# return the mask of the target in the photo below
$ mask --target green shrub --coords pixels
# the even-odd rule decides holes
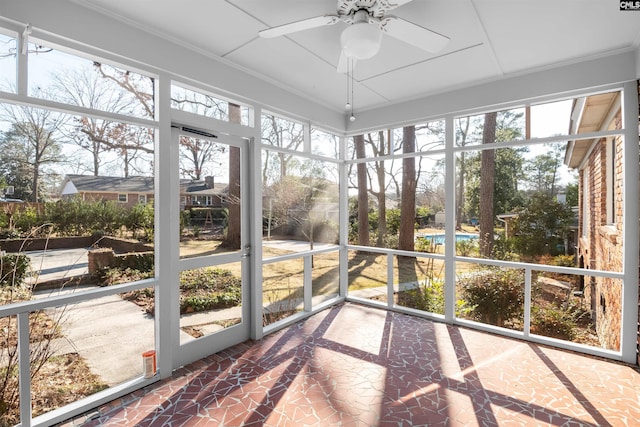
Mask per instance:
[[[45,216],[46,222],[56,224],[59,235],[74,236],[82,236],[90,235],[95,232],[99,232],[107,234],[112,234],[117,231],[124,225],[127,212],[126,208],[112,201],[85,201],[78,197],[74,197],[45,204]]]
[[[127,269],[127,268],[145,273],[154,271],[154,253],[151,251],[147,252],[140,252],[117,255],[114,259],[115,263],[115,267],[122,269]]]
[[[520,256],[515,252],[515,248],[513,239],[505,239],[504,234],[500,234],[494,243],[492,258],[495,259],[509,261],[520,262]]]
[[[13,216],[13,221],[16,228],[24,233],[29,233],[32,229],[41,224],[38,214],[35,208],[31,207],[28,207],[22,210],[18,210]]]
[[[541,308],[535,307],[532,309],[531,326],[531,332],[536,334],[559,339],[568,340],[573,340],[576,335],[577,324],[573,314],[569,311],[558,308]]]
[[[154,236],[154,208],[152,203],[147,203],[145,204],[137,204],[126,212],[124,216],[124,225],[131,233],[132,231],[134,238],[138,232],[142,232],[144,238],[148,241],[152,241]]]
[[[130,268],[105,268],[97,271],[95,276],[98,278],[100,286],[106,286],[130,282],[147,279],[153,277],[153,271],[145,272]]]
[[[468,316],[474,320],[502,327],[514,320],[521,318],[524,306],[524,279],[521,271],[509,269],[491,268],[484,271],[469,275],[459,281]]]
[[[393,235],[398,233],[400,228],[400,220],[401,214],[399,208],[391,208],[386,210],[386,215],[387,229],[388,233]]]
[[[415,251],[420,252],[431,253],[435,253],[438,245],[434,243],[434,239],[422,237],[415,240],[414,247]]]
[[[576,267],[576,263],[575,256],[573,255],[557,255],[552,259],[551,264],[552,265],[557,266],[572,267]]]
[[[17,287],[23,284],[30,266],[30,260],[28,256],[24,254],[7,254],[0,257],[0,287],[8,286]]]
[[[479,244],[477,239],[467,239],[461,240],[456,241],[456,251],[457,255],[462,256],[470,256],[479,252]]]
[[[237,287],[241,287],[241,279],[236,277],[228,270],[213,268],[202,268],[204,269],[188,270],[181,272],[180,279],[181,289],[186,290],[215,290],[222,291],[228,288]]]
[[[242,298],[241,291],[241,279],[235,276],[228,270],[213,268],[202,269],[183,271],[180,276],[180,284],[182,296],[180,298],[180,312],[185,313],[203,311],[212,309],[230,307],[239,304]]]
[[[9,227],[9,219],[7,215],[4,212],[0,211],[0,229]]]
[[[444,314],[445,305],[444,294],[444,283],[440,280],[429,280],[422,283],[416,288],[403,291],[398,294],[398,303],[404,306],[433,313]]]
[[[0,229],[0,239],[12,239],[19,238],[20,236],[20,232],[15,229]]]

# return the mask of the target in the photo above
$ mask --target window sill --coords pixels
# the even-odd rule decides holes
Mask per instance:
[[[604,226],[600,226],[598,230],[598,234],[602,237],[607,239],[608,240],[613,244],[617,244],[618,242],[618,235],[619,237],[618,231],[615,225],[606,225]]]

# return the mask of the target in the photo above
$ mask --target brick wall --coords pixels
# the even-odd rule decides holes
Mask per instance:
[[[581,171],[581,182],[580,213],[587,209],[588,224],[584,223],[584,217],[579,218],[580,238],[578,253],[585,268],[623,272],[622,259],[623,167],[623,138],[618,137],[612,140],[600,139],[590,154],[585,168],[588,172],[588,183],[582,180],[585,172]],[[622,304],[622,280],[589,276],[585,276],[584,299],[590,307],[592,318],[595,322],[598,336],[603,347],[614,350],[620,350],[620,340]],[[607,181],[607,167],[611,144],[616,146],[613,173],[614,183],[613,190]],[[608,201],[612,196],[614,200],[613,222],[608,223],[607,218]],[[619,112],[612,122],[610,128],[620,129],[621,117]],[[584,201],[582,195],[585,190],[588,195],[588,205],[583,207]],[[589,227],[584,238],[583,227]]]
[[[111,201],[116,202],[121,205],[125,207],[131,208],[139,203],[139,193],[127,193],[127,202],[118,202],[118,195],[123,193],[106,193],[102,192],[100,193],[84,192],[82,194],[83,200],[88,201]],[[147,195],[147,204],[153,201],[153,195]]]

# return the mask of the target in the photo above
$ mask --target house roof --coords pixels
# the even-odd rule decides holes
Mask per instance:
[[[62,188],[61,194],[72,194],[78,192],[89,192],[146,193],[150,194],[154,192],[154,178],[141,176],[125,177],[100,176],[86,175],[72,175],[66,175]]]
[[[135,193],[154,194],[154,178],[141,176],[127,177],[96,176],[88,175],[71,175],[66,176],[61,188],[61,195],[74,194],[81,192],[104,193]],[[216,183],[211,187],[204,181],[200,180],[182,179],[180,182],[180,193],[194,195],[214,195],[223,193],[228,189],[228,184],[224,183]]]
[[[611,121],[613,116],[620,107],[620,92],[609,92],[576,99],[572,108],[570,133],[577,134],[583,134],[605,130],[609,127]],[[565,164],[571,168],[578,168],[582,164],[583,160],[588,154],[595,139],[582,139],[578,140],[569,141],[565,155]]]
[[[216,195],[221,194],[226,192],[229,184],[223,183],[214,183],[212,187],[207,184],[206,181],[199,180],[181,179],[180,184],[180,194],[199,195]]]

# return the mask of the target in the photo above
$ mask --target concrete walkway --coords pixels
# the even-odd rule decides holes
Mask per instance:
[[[38,282],[42,283],[54,280],[84,275],[88,273],[88,248],[75,248],[73,249],[58,249],[39,251],[32,251],[24,252],[29,258],[31,262],[31,276],[27,278],[26,283],[31,284]]]
[[[64,310],[60,326],[64,339],[56,340],[54,349],[57,355],[73,352],[77,352],[87,363],[93,373],[101,377],[103,381],[111,386],[142,375],[142,352],[154,348],[154,320],[133,303],[124,300],[117,295],[111,295],[67,306],[63,308],[52,309],[48,311]],[[61,291],[42,291],[33,296],[39,298],[70,292],[74,290]],[[92,289],[86,286],[83,290]]]

